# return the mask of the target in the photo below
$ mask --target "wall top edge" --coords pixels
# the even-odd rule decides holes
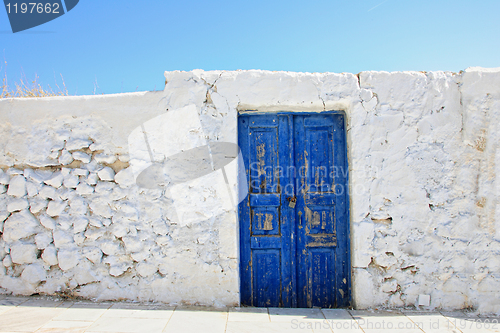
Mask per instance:
[[[187,73],[199,74],[204,73],[209,74],[236,73],[250,73],[273,74],[303,75],[330,75],[334,74],[339,75],[357,75],[363,73],[386,73],[390,74],[403,73],[446,73],[459,75],[462,72],[500,72],[500,67],[495,68],[475,67],[469,67],[466,69],[458,72],[450,71],[439,71],[441,70],[433,71],[366,71],[362,71],[358,73],[340,72],[306,72],[284,71],[276,71],[255,69],[245,70],[209,70],[195,69],[188,71],[177,70],[169,71],[165,71],[164,74]]]
[[[470,67],[466,69],[465,72],[480,72],[491,73],[495,73],[500,72],[500,67],[493,68],[477,67]]]

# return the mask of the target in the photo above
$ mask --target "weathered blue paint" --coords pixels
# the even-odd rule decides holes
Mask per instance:
[[[350,280],[347,166],[344,116],[336,112],[325,114],[301,114],[243,115],[239,117],[239,143],[244,159],[249,190],[249,196],[239,204],[240,225],[240,255],[241,305],[281,307],[344,307],[350,304]],[[296,199],[295,206],[289,202]]]

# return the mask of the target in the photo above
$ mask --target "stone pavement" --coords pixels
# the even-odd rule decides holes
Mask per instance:
[[[421,332],[433,333],[438,332],[474,333],[491,332],[500,332],[499,317],[481,317],[465,312],[424,312],[400,310],[386,311],[367,311],[336,309],[237,308],[175,307],[153,304],[142,304],[115,302],[95,303],[46,297],[22,297],[0,296],[0,332],[82,332],[93,333],[102,332],[187,333],[202,333],[319,332],[339,333],[356,332],[376,333]]]

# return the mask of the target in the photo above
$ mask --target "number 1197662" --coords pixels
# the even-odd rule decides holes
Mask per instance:
[[[59,14],[59,4],[57,3],[49,4],[51,3],[21,3],[18,7],[18,3],[11,4],[7,2],[6,6],[8,14],[13,13],[15,14],[20,13],[24,14],[25,13],[37,13],[41,14],[44,13],[48,13]]]

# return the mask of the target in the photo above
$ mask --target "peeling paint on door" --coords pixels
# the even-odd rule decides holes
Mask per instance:
[[[266,115],[246,115],[239,118],[239,142],[244,158],[251,190],[247,198],[240,205],[241,299],[242,305],[284,307],[343,307],[350,304],[350,275],[347,190],[339,194],[332,190],[339,186],[347,187],[347,172],[338,173],[330,172],[337,168],[347,171],[344,118],[342,113],[303,115],[282,114]]]

